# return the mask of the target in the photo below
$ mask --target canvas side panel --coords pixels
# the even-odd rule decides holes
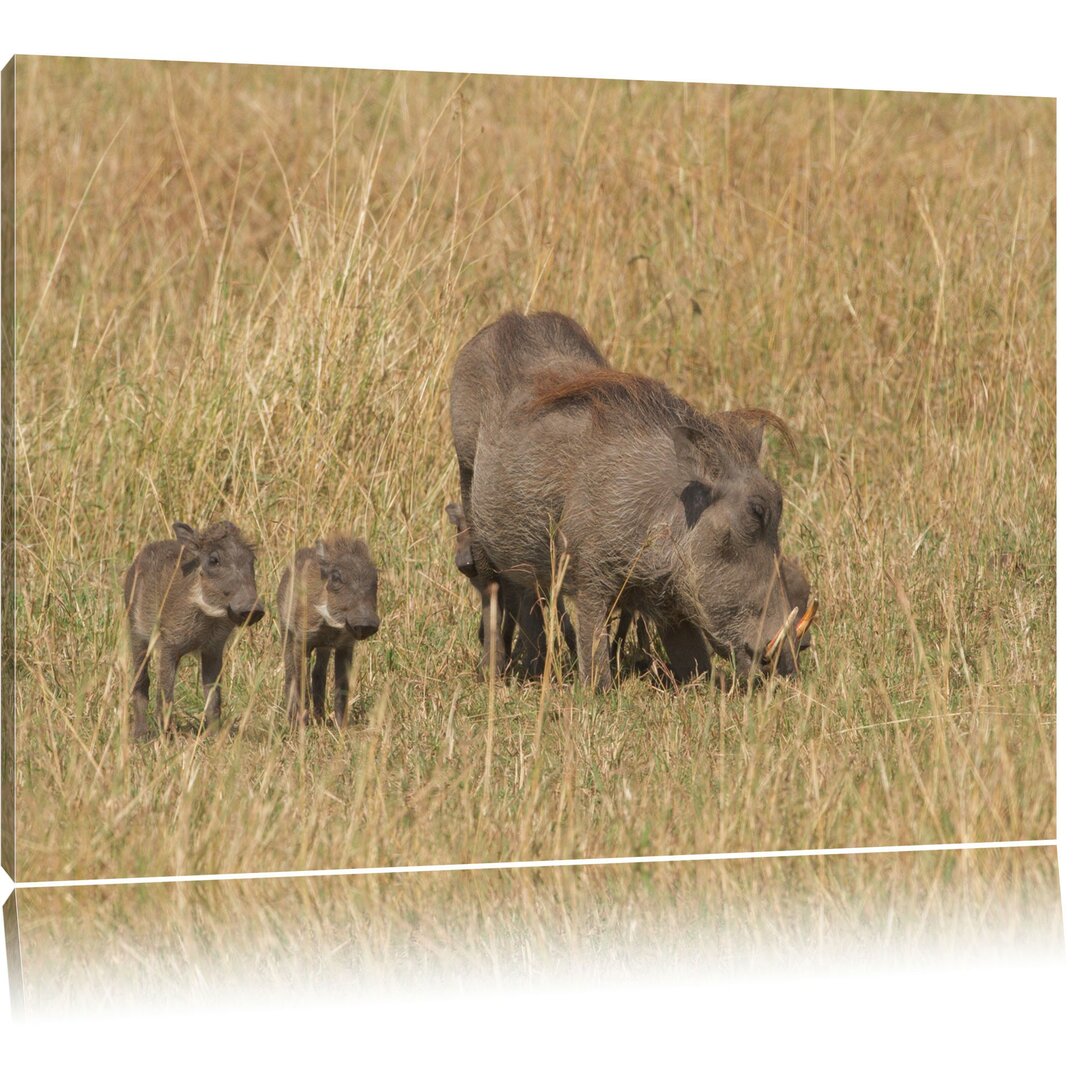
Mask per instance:
[[[0,76],[0,243],[0,323],[2,327],[2,355],[0,359],[0,410],[2,414],[2,433],[0,437],[0,607],[0,864],[12,879],[16,878],[15,851],[14,584],[14,221],[15,58],[11,58]]]

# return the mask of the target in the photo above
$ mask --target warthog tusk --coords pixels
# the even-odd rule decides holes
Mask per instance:
[[[781,628],[773,638],[768,642],[764,654],[764,659],[768,662],[772,662],[779,649],[780,644],[784,639],[794,622],[798,614],[798,607],[794,607],[786,618]]]
[[[816,599],[811,599],[803,616],[795,629],[796,637],[801,639],[809,628],[816,614],[817,608],[817,603]]]

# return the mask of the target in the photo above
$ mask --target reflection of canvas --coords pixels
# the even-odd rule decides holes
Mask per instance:
[[[508,990],[754,976],[856,969],[894,972],[930,967],[964,972],[992,962],[1055,963],[1062,953],[1062,930],[1055,851],[1036,848],[812,858],[416,874],[362,877],[209,882],[21,891],[19,901],[26,1015],[124,1009],[159,1010],[238,1003],[331,999],[405,991],[424,993],[498,985]]]
[[[19,880],[1039,838],[1054,836],[1055,107],[1046,100],[27,58],[18,62],[18,368],[16,675]],[[537,622],[489,620],[484,645],[495,651],[505,625],[506,674],[478,644],[478,594],[458,571],[445,506],[462,498],[450,421],[450,375],[461,346],[508,309],[570,314],[631,393],[634,375],[658,380],[698,424],[751,407],[779,417],[795,436],[794,454],[768,426],[732,438],[764,438],[759,468],[784,494],[751,515],[808,585],[743,635],[748,664],[800,667],[747,693],[716,645],[680,598],[674,627],[644,590],[590,605],[575,574],[604,560],[578,544],[561,562],[552,528],[549,591]],[[258,596],[269,601],[295,551],[335,532],[365,537],[379,572],[379,633],[354,651],[338,724],[288,724],[278,612],[230,637],[219,671],[204,686],[192,659],[180,664],[172,707],[178,731],[135,745],[126,737],[131,671],[121,580],[137,551],[181,520],[199,528],[227,518],[255,543]],[[680,488],[688,523],[731,493],[711,475]],[[497,597],[520,587],[521,551],[506,547]],[[595,693],[582,677],[597,655],[611,666],[612,689]],[[656,550],[645,531],[615,573],[627,577]],[[214,686],[222,690],[223,732],[198,728]],[[711,451],[693,438],[663,451],[700,467]],[[499,431],[505,466],[526,426]],[[795,590],[778,557],[769,589]],[[611,528],[600,499],[584,499],[599,528]],[[810,587],[820,603],[810,648],[807,616]],[[604,492],[603,452],[588,457]],[[618,648],[601,645],[608,615]]]

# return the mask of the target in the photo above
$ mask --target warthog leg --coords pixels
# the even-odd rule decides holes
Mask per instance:
[[[211,727],[216,727],[220,724],[221,700],[220,676],[223,662],[222,649],[211,648],[201,651],[201,678],[204,702],[205,723]]]
[[[480,672],[481,678],[487,678],[488,672],[493,668],[496,675],[501,676],[506,672],[507,658],[513,634],[514,624],[501,593],[498,581],[490,581],[482,591],[481,633],[482,653]]]
[[[611,605],[608,599],[598,594],[582,591],[577,598],[577,636],[579,671],[584,682],[602,691],[609,690],[612,684],[608,629],[608,616]]]
[[[316,648],[311,674],[311,703],[313,718],[316,722],[323,722],[325,718],[325,706],[327,679],[330,655],[330,648]]]
[[[658,632],[668,658],[668,665],[676,684],[683,684],[709,672],[711,667],[709,650],[699,630],[688,621],[679,620],[659,626]]]
[[[284,663],[285,669],[284,694],[284,703],[288,722],[293,726],[297,726],[302,720],[303,711],[307,704],[307,660],[302,642],[290,630],[286,634]]]
[[[524,679],[535,679],[542,675],[546,659],[547,644],[545,620],[539,598],[534,590],[523,588],[518,591],[516,610],[517,639],[513,652],[514,663]],[[508,604],[511,599],[509,595],[505,598]]]
[[[347,645],[334,650],[334,680],[335,684],[334,707],[334,715],[335,721],[339,727],[344,726],[346,719],[346,712],[348,703],[350,675],[354,653],[352,646]]]
[[[149,734],[147,719],[149,700],[150,670],[149,643],[144,639],[132,635],[131,642],[131,651],[135,674],[131,698],[132,710],[131,738],[141,741],[147,739]]]
[[[169,731],[171,726],[178,657],[172,649],[159,649],[159,655],[158,692],[157,697],[159,717],[162,731]]]

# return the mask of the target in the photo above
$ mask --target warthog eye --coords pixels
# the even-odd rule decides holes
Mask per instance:
[[[330,571],[328,578],[329,584],[335,587],[339,587],[344,582],[338,569],[335,568]]]
[[[219,565],[220,561],[220,556],[215,552],[211,552],[208,557],[207,562],[209,566],[215,566]]]
[[[748,504],[748,508],[759,528],[764,529],[768,526],[769,522],[770,514],[768,506],[763,500],[756,498],[751,498]]]

